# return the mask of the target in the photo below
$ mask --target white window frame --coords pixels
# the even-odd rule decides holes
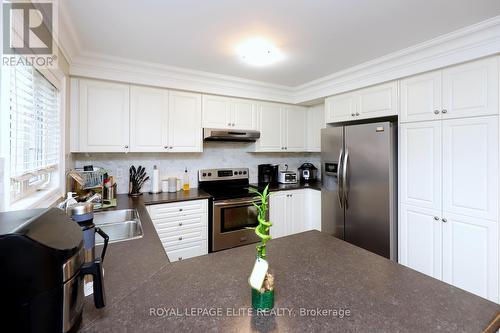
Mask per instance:
[[[58,178],[53,180],[57,184],[46,189],[34,192],[26,197],[11,203],[10,192],[10,161],[9,126],[9,84],[7,75],[1,75],[0,94],[1,103],[0,126],[0,211],[48,207],[54,205],[65,193],[66,182],[65,175],[66,127],[67,79],[63,72],[59,69],[46,69],[36,68],[46,79],[58,89],[59,107],[60,138],[58,170],[51,175]],[[9,68],[4,69],[9,71]]]

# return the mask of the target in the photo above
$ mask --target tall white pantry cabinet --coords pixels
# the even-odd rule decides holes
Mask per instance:
[[[499,303],[499,235],[498,222],[499,186],[499,56],[479,60],[407,78],[400,81],[400,106],[399,225],[399,263],[493,301]]]

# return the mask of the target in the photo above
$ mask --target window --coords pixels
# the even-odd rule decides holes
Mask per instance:
[[[58,186],[59,180],[57,176],[61,154],[60,135],[60,117],[58,91],[42,74],[33,67],[13,66],[9,68],[4,67],[8,72],[7,83],[9,87],[8,100],[9,151],[10,197],[10,203],[23,199],[39,190]]]

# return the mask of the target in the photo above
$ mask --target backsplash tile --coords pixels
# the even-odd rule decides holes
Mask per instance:
[[[181,178],[186,166],[190,177],[190,187],[198,187],[198,169],[229,167],[248,167],[250,172],[250,183],[257,183],[257,165],[267,163],[278,164],[284,169],[284,164],[288,164],[290,170],[296,170],[303,162],[311,162],[320,170],[320,153],[249,153],[250,145],[246,143],[214,142],[204,142],[204,153],[95,153],[88,154],[82,153],[74,154],[73,158],[77,167],[82,167],[89,164],[107,169],[109,173],[117,178],[117,193],[128,193],[128,172],[130,165],[144,165],[149,176],[152,172],[153,166],[157,165],[160,171],[160,179],[172,176]],[[143,186],[143,191],[149,191],[151,186],[149,182]]]

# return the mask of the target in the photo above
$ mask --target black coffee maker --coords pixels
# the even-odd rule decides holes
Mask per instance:
[[[278,179],[279,165],[277,164],[261,164],[259,165],[258,166],[258,183],[261,184],[276,184],[278,183]]]
[[[81,323],[83,307],[83,277],[90,274],[94,277],[94,302],[97,309],[105,306],[105,300],[101,259],[97,258],[92,263],[85,263],[82,232],[80,226],[69,218],[63,210],[56,208],[50,208],[29,219],[16,212],[0,214],[0,282],[2,286],[0,321],[5,332],[75,332]]]

